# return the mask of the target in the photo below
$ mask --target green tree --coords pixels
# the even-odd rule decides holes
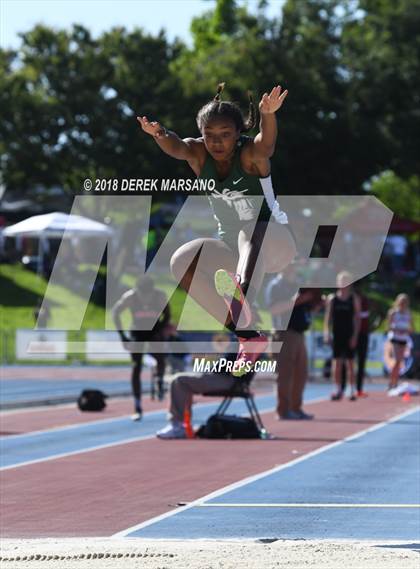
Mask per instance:
[[[210,10],[192,21],[193,48],[167,40],[163,32],[154,37],[138,29],[131,32],[117,27],[95,39],[81,26],[56,31],[40,25],[24,34],[18,51],[0,50],[0,122],[1,180],[8,189],[61,186],[71,193],[79,190],[85,177],[155,177],[157,172],[166,177],[192,175],[185,163],[164,156],[150,138],[141,134],[134,115],[147,115],[184,136],[197,136],[195,116],[199,108],[213,97],[218,82],[227,81],[226,98],[238,101],[246,109],[246,91],[251,88],[256,99],[277,83],[290,90],[279,116],[278,148],[272,160],[272,169],[279,194],[351,194],[361,192],[365,181],[389,168],[405,181],[420,173],[417,144],[420,137],[420,114],[418,109],[420,86],[420,44],[417,31],[420,27],[420,0],[359,0],[287,0],[276,18],[267,19],[263,0],[253,14],[242,0],[215,0]]]
[[[368,189],[372,193],[396,214],[403,218],[419,220],[420,216],[420,177],[413,175],[407,179],[403,179],[398,176],[392,170],[388,170],[372,178],[367,185]]]
[[[8,189],[23,189],[41,185],[47,187],[58,185],[73,193],[80,190],[83,178],[126,178],[156,176],[156,167],[160,160],[162,172],[162,158],[157,148],[141,133],[135,118],[136,113],[158,116],[164,121],[177,118],[174,101],[183,99],[176,79],[169,71],[169,64],[177,53],[177,44],[169,45],[164,35],[153,37],[137,30],[130,33],[118,27],[94,40],[87,29],[76,25],[69,31],[56,31],[43,26],[38,26],[22,36],[20,52],[0,52],[1,120],[0,132],[5,151],[1,164],[4,183]],[[163,161],[168,176],[178,174],[177,165],[172,160]]]
[[[347,78],[346,105],[352,135],[356,143],[352,149],[355,165],[374,174],[389,167],[404,178],[420,173],[418,142],[420,135],[419,93],[420,89],[420,0],[360,0],[356,11],[348,17],[342,31],[342,64]]]

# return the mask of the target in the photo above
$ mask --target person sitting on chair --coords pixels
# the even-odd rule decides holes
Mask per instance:
[[[243,375],[240,379],[236,378],[227,370],[219,372],[197,373],[179,373],[175,375],[170,387],[170,397],[168,418],[169,422],[167,426],[157,432],[156,436],[161,439],[182,439],[187,437],[186,429],[184,423],[184,418],[186,414],[190,417],[194,394],[208,394],[228,391],[232,390],[238,381],[242,384],[251,382],[255,372],[252,370]],[[236,359],[236,353],[230,353],[223,356],[225,360],[233,365]],[[220,358],[219,363],[223,361]]]

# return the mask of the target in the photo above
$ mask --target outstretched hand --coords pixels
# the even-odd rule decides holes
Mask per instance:
[[[149,122],[146,116],[141,117],[137,116],[137,120],[141,126],[144,131],[155,138],[160,138],[165,136],[166,132],[164,128],[161,124],[155,121]]]
[[[259,110],[261,114],[272,114],[276,112],[282,105],[288,93],[287,89],[282,92],[281,86],[277,85],[279,86],[274,87],[270,93],[264,93],[259,104]]]

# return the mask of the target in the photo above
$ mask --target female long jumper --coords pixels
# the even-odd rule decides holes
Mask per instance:
[[[169,131],[158,122],[149,120],[146,116],[136,117],[143,130],[153,137],[163,151],[174,158],[187,161],[198,178],[214,179],[215,187],[208,194],[218,225],[219,239],[201,238],[186,243],[175,252],[171,260],[171,271],[185,290],[216,319],[237,335],[239,342],[239,350],[233,375],[240,376],[257,360],[267,347],[267,337],[255,330],[252,303],[262,283],[265,273],[277,273],[290,263],[296,253],[295,243],[287,224],[287,215],[281,211],[275,197],[271,180],[270,158],[274,153],[277,136],[277,123],[275,114],[281,107],[288,93],[279,86],[264,94],[259,102],[260,120],[260,132],[253,138],[242,135],[256,125],[255,110],[251,95],[248,118],[245,120],[240,108],[232,102],[219,100],[224,84],[220,84],[215,98],[199,110],[196,121],[202,137],[181,139],[176,133]],[[197,265],[200,250],[205,251],[206,263]],[[227,319],[225,303],[230,307]]]

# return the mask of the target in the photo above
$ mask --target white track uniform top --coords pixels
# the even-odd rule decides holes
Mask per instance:
[[[391,329],[388,335],[388,340],[395,340],[401,342],[407,342],[409,338],[409,333],[411,322],[410,312],[405,312],[397,311],[392,314],[391,319]]]

